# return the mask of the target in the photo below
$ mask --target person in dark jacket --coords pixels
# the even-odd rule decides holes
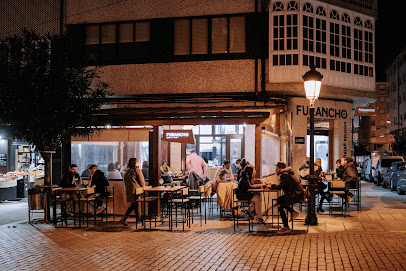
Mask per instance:
[[[81,177],[90,177],[90,169],[89,169],[92,164],[88,164],[87,167],[87,169],[82,172]]]
[[[342,176],[342,172],[343,174],[344,167],[341,163],[341,159],[337,159],[339,160],[336,160],[336,172],[337,178],[341,178]]]
[[[327,186],[322,180],[322,176],[321,175],[322,171],[321,162],[322,162],[320,158],[317,158],[315,161],[315,165],[317,168],[314,172],[314,174],[318,181],[318,193],[320,194],[320,198],[319,205],[317,209],[317,212],[324,212],[324,210],[322,207],[324,200],[326,200],[330,203],[333,196],[333,195],[327,191],[326,193],[325,188],[326,190]]]
[[[66,188],[70,187],[74,187],[80,183],[81,181],[81,179],[78,173],[77,172],[77,166],[76,164],[72,164],[69,166],[69,170],[63,176],[60,183],[60,187]]]
[[[353,189],[357,188],[358,184],[358,173],[355,165],[352,158],[350,157],[345,157],[341,159],[341,163],[344,168],[343,167],[342,175],[341,179],[345,182],[345,195],[346,199],[345,204],[347,204],[352,201],[354,196],[348,189]]]
[[[105,176],[103,172],[99,170],[97,165],[92,165],[89,167],[91,180],[91,185],[89,186],[95,186],[95,191],[96,199],[95,201],[97,209],[96,210],[96,214],[99,214],[105,211],[105,208],[100,197],[104,197],[107,196],[106,187],[110,185],[109,184],[108,180]]]
[[[242,200],[248,200],[251,202],[249,208],[243,212],[250,217],[251,212],[255,210],[256,218],[258,223],[264,224],[262,217],[262,201],[261,197],[252,193],[248,191],[252,186],[253,181],[255,174],[255,170],[254,166],[250,165],[246,165],[244,169],[240,172],[241,176],[240,181],[237,188],[235,192],[237,199]]]
[[[292,205],[299,202],[303,202],[305,199],[305,195],[304,190],[298,178],[294,176],[294,173],[291,167],[286,167],[286,164],[280,161],[276,166],[276,172],[278,176],[280,176],[280,185],[272,184],[271,187],[272,189],[277,190],[284,190],[284,195],[277,198],[278,207],[284,227],[277,233],[281,234],[287,233],[291,231],[288,224],[288,219],[285,210],[292,214],[292,220],[296,218],[300,213],[296,211],[289,205]]]
[[[75,164],[71,164],[68,171],[64,174],[62,178],[59,186],[63,188],[76,187],[77,185],[81,183],[81,179],[78,173],[77,172],[77,165]],[[77,194],[73,193],[65,193],[61,194],[61,198],[67,199],[71,198],[75,200],[79,198]],[[74,205],[73,201],[68,201],[67,206],[66,212],[71,216],[73,211],[76,207]]]

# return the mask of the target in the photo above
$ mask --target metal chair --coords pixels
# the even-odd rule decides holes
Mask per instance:
[[[198,196],[189,196],[188,199],[199,204],[200,208],[200,224],[202,227],[202,218],[203,214],[202,213],[202,209],[203,201],[207,202],[207,198],[205,195],[206,190],[206,186],[204,185],[202,185],[197,188]],[[206,225],[206,210],[207,208],[205,203],[204,208],[204,219]],[[193,222],[193,208],[192,210],[192,224]]]
[[[179,204],[181,207],[182,220],[183,232],[184,230],[184,224],[186,223],[189,227],[189,229],[191,224],[190,221],[190,202],[189,198],[187,198],[189,192],[189,188],[183,188],[181,191],[180,198],[176,199],[172,199],[169,201],[170,207],[171,216],[173,216],[172,210],[174,206],[175,208],[175,225],[177,228],[177,221],[178,223],[177,215],[177,211]],[[170,221],[173,221],[172,217]],[[184,212],[182,212],[183,209]]]

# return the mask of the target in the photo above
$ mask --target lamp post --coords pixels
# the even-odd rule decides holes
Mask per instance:
[[[318,98],[320,93],[321,83],[323,76],[319,72],[315,70],[315,66],[313,64],[310,68],[310,70],[303,75],[305,92],[306,92],[306,97],[310,102],[310,166],[310,173],[308,177],[308,189],[310,196],[308,203],[308,213],[305,221],[307,225],[318,225],[315,204],[315,193],[317,185],[317,179],[314,175],[314,112],[315,108],[314,106],[315,102]]]

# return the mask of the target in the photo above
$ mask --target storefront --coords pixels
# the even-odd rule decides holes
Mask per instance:
[[[315,134],[314,157],[322,159],[322,167],[324,171],[335,169],[335,161],[340,158],[347,156],[351,156],[352,136],[351,126],[352,128],[352,104],[348,102],[328,100],[317,100],[315,104]],[[304,158],[310,156],[310,140],[309,131],[310,127],[309,114],[309,102],[304,98],[291,98],[289,104],[291,120],[291,128],[292,134],[291,138],[292,146],[292,156],[291,158],[293,169],[296,170],[303,164]]]

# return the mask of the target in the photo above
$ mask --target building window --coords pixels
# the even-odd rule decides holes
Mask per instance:
[[[130,43],[134,42],[134,32],[133,23],[125,23],[123,24],[119,24],[119,43]]]
[[[375,121],[374,118],[371,122],[371,126],[375,126]]]
[[[341,61],[330,59],[330,70],[335,71],[350,73],[351,73],[351,63],[349,63]]]
[[[344,58],[351,59],[351,27],[343,25],[342,26],[342,57]]]
[[[330,12],[330,17],[331,19],[340,20],[340,17],[337,11],[333,10]]]
[[[283,3],[281,2],[275,2],[273,6],[273,11],[283,11]]]
[[[281,66],[294,65],[298,65],[298,54],[282,54],[280,55],[273,55],[272,59],[274,60],[272,62],[273,66]]]
[[[326,12],[324,8],[325,7],[319,6],[318,5],[316,12],[317,15],[326,17]]]
[[[303,50],[313,52],[314,50],[314,37],[313,33],[314,29],[314,18],[306,15],[303,15]]]
[[[212,53],[213,54],[242,53],[246,52],[245,34],[246,30],[245,25],[245,17],[241,16],[235,16],[231,17],[220,17],[211,18],[211,52],[209,52],[209,18],[187,19],[175,20],[174,25],[174,55],[199,55]]]
[[[309,3],[304,3],[303,7],[303,11],[311,13],[313,13],[313,8],[311,4]]]
[[[338,23],[330,22],[330,55],[332,56],[339,57],[339,36],[340,38],[339,30],[340,26]]]
[[[371,29],[372,30],[373,29],[372,24],[373,23],[369,20],[366,20],[365,24],[365,28]]]
[[[350,18],[348,14],[344,13],[342,16],[342,21],[346,23],[351,23]]]
[[[317,18],[316,18],[316,53],[319,53],[326,54],[327,40],[326,35],[327,37],[326,20]]]
[[[85,26],[85,45],[98,45],[99,43],[100,25],[89,25]]]
[[[296,14],[287,14],[286,16],[287,20],[286,27],[286,36],[287,36],[286,40],[287,44],[286,43],[287,50],[297,50],[298,48],[298,15]]]
[[[362,21],[359,17],[355,17],[354,22],[355,25],[358,26],[362,27],[363,26]]]
[[[327,62],[326,58],[319,57],[315,56],[307,55],[303,55],[303,65],[305,66],[309,66],[313,64],[314,65],[318,68],[328,69],[327,68]]]
[[[208,19],[193,19],[191,20],[192,26],[192,30],[191,32],[192,36],[191,43],[192,47],[191,52],[193,54],[207,54],[208,52]]]
[[[288,4],[287,10],[290,11],[298,11],[298,3],[295,1],[290,1]]]
[[[364,41],[365,49],[365,61],[372,64],[373,62],[373,43],[372,32],[366,31],[364,32],[365,38],[365,43]]]
[[[274,15],[273,18],[273,50],[277,51],[280,50],[285,50],[284,43],[285,32],[283,31],[285,30],[284,25],[284,15]]]
[[[363,31],[358,29],[354,29],[354,60],[362,62],[363,60],[363,56],[362,58],[363,53],[362,44],[362,33]]]
[[[150,23],[148,22],[140,22],[135,24],[135,42],[145,42],[150,41]]]

